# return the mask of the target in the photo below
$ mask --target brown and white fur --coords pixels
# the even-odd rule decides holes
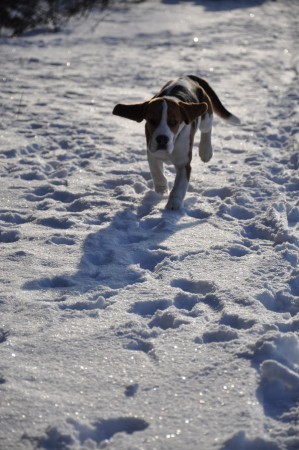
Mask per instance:
[[[201,134],[199,148],[199,154],[203,162],[207,162],[211,159],[213,152],[211,141],[211,136],[213,117],[213,111],[223,119],[234,124],[240,123],[239,119],[228,111],[222,104],[215,92],[206,81],[198,77],[190,75],[169,82],[162,88],[160,92],[151,99],[142,103],[127,105],[119,104],[114,107],[113,114],[139,122],[146,120],[145,129],[148,161],[154,185],[155,191],[162,194],[168,193],[168,185],[164,173],[163,164],[173,164],[177,170],[174,184],[165,209],[176,210],[181,207],[188,187],[191,171],[192,148],[195,134],[199,127]]]

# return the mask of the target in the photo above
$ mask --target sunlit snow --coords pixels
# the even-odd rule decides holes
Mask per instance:
[[[0,238],[1,286],[0,309],[0,450],[44,449],[71,450],[104,448],[122,450],[294,450],[299,448],[299,287],[298,254],[299,243],[298,60],[298,1],[146,1],[130,9],[110,10],[102,17],[95,12],[83,21],[74,21],[58,33],[31,33],[19,38],[1,37],[0,144],[1,173]],[[216,119],[213,134],[214,157],[207,165],[201,162],[197,151],[199,135],[195,141],[191,180],[183,209],[177,212],[163,210],[168,199],[153,192],[145,148],[144,126],[112,115],[114,104],[139,102],[149,99],[169,80],[192,73],[208,80],[228,109],[242,119],[242,126],[233,126]],[[166,173],[171,186],[175,174],[169,166]]]

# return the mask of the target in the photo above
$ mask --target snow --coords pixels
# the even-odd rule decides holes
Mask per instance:
[[[96,13],[56,34],[33,34],[14,39],[1,36],[1,154],[0,259],[1,263],[0,332],[0,450],[39,449],[109,449],[294,450],[299,448],[299,248],[298,53],[298,3],[277,1],[161,2],[152,0],[130,9],[110,10],[104,18]],[[191,180],[183,209],[177,212],[163,210],[168,199],[153,192],[146,156],[143,126],[111,115],[115,103],[141,102],[151,97],[170,79],[191,73],[207,79],[230,111],[241,119],[240,127],[216,119],[213,134],[214,157],[205,165],[197,154],[199,134],[195,141]],[[166,168],[170,185],[174,177],[173,168]]]

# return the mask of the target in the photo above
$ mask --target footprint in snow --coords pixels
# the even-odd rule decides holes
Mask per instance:
[[[106,419],[100,419],[87,425],[78,421],[73,419],[69,419],[68,423],[72,425],[76,431],[78,441],[82,446],[86,440],[90,439],[98,444],[104,441],[109,440],[117,433],[121,433],[132,434],[136,432],[141,432],[148,428],[149,424],[146,420],[136,417],[121,417]]]
[[[55,449],[55,450],[71,448],[85,448],[86,444],[90,448],[97,448],[102,442],[111,440],[115,434],[121,433],[130,434],[143,431],[150,425],[147,421],[141,418],[127,416],[129,417],[122,417],[106,419],[100,419],[94,422],[87,424],[71,418],[64,423],[57,426],[48,427],[43,435],[39,437],[34,437],[24,434],[22,440],[35,443],[35,448],[40,449]]]
[[[153,316],[158,310],[162,311],[168,308],[172,304],[171,300],[161,299],[162,300],[157,300],[139,301],[135,302],[131,308],[129,310],[130,314],[131,313],[137,314],[144,317]]]
[[[9,334],[9,332],[8,331],[1,328],[0,329],[0,344],[5,343]]]
[[[281,420],[289,415],[288,421],[292,423],[297,421],[299,410],[299,341],[298,337],[292,332],[284,334],[276,331],[272,331],[259,339],[254,345],[241,355],[252,360],[253,367],[257,368],[260,376],[259,381],[259,386],[256,393],[258,400],[263,407],[266,415]]]
[[[204,280],[200,280],[196,281],[183,278],[178,278],[180,279],[175,279],[171,281],[171,286],[179,288],[184,291],[189,293],[205,295],[209,293],[216,291],[216,287],[215,283],[208,281]]]
[[[299,412],[299,372],[293,370],[276,360],[264,360],[260,366],[260,385],[257,391],[257,397],[260,403],[263,407],[266,415],[277,419],[286,420],[290,423],[297,424],[297,420]]]
[[[133,351],[142,352],[146,354],[152,361],[152,362],[156,363],[158,362],[158,358],[156,354],[154,344],[150,341],[145,340],[138,337],[134,337],[136,338],[133,338],[126,344],[124,346],[125,349]]]
[[[239,220],[246,221],[253,218],[255,214],[255,212],[244,206],[234,205],[230,205],[222,204],[219,210],[218,214],[222,217],[227,220],[232,220],[236,219]]]
[[[71,228],[74,224],[74,222],[67,217],[59,217],[52,216],[44,218],[38,219],[34,222],[36,223],[43,226],[56,229],[67,229]]]
[[[13,243],[20,240],[22,236],[20,232],[17,230],[10,230],[0,229],[0,243],[4,243],[6,244]]]
[[[9,334],[9,332],[8,331],[1,328],[0,329],[0,344],[5,343]],[[0,385],[5,383],[6,381],[5,377],[0,373]]]
[[[57,234],[56,234],[50,238],[50,239],[46,241],[47,244],[62,245],[73,245],[77,242],[76,241],[73,236],[68,236]]]
[[[168,255],[169,257],[169,253],[158,250],[157,251],[151,250],[146,250],[148,251],[137,252],[133,255],[132,260],[135,264],[139,264],[139,266],[143,269],[148,270],[151,272],[153,272],[158,264],[162,262]]]
[[[291,277],[289,281],[289,290],[286,290],[275,292],[274,293],[267,289],[264,290],[257,295],[256,298],[267,310],[280,313],[282,314],[286,313],[290,313],[291,316],[295,316],[299,311],[299,303],[297,299],[298,290],[297,282],[299,277]]]
[[[127,386],[126,385],[125,392],[125,396],[128,397],[134,397],[136,394],[139,388],[139,387],[138,383],[134,383]]]
[[[65,205],[65,209],[70,212],[81,212],[94,207],[106,206],[109,204],[104,201],[100,201],[94,198],[88,198],[88,194],[81,194],[79,193],[75,194],[65,189],[57,189],[55,185],[46,184],[48,185],[43,185],[33,190],[33,192],[27,195],[26,199],[37,204],[36,208],[38,209],[45,210],[55,206],[61,204]]]
[[[250,250],[245,246],[236,244],[232,246],[227,248],[227,252],[228,252],[230,256],[238,258],[245,256],[250,253]]]
[[[40,290],[49,289],[63,289],[70,288],[74,286],[75,286],[75,280],[70,276],[55,276],[57,277],[49,278],[43,278],[36,280],[29,281],[25,283],[24,282],[23,288],[27,290],[37,290],[42,289]]]
[[[256,321],[257,320],[244,318],[241,317],[237,314],[232,314],[224,313],[221,318],[220,320],[220,324],[226,325],[238,330],[246,330],[251,328],[255,325]]]
[[[65,302],[59,305],[59,308],[62,310],[86,311],[101,310],[105,309],[109,304],[104,297],[100,296],[98,298],[92,299],[88,299],[74,302],[74,303]]]
[[[205,190],[202,195],[210,198],[218,197],[222,200],[224,200],[227,198],[231,197],[233,194],[232,190],[228,187],[223,187],[221,188],[213,188]]]
[[[228,342],[233,340],[238,339],[238,333],[234,330],[224,325],[220,325],[219,327],[208,331],[203,333],[202,337],[195,338],[195,342],[198,343],[210,344],[211,343],[219,343]]]
[[[281,450],[279,446],[275,443],[264,439],[259,437],[251,439],[246,437],[245,431],[240,431],[226,441],[223,446],[220,450],[277,450]]]
[[[272,241],[276,244],[290,243],[298,247],[299,243],[294,224],[297,224],[299,219],[299,209],[288,204],[280,203],[275,203],[262,215],[259,221],[254,220],[245,225],[241,233],[246,238],[251,239],[256,239]]]
[[[196,305],[201,302],[201,300],[197,295],[186,293],[179,293],[174,299],[174,305],[177,309],[184,310],[190,312],[191,312]]]
[[[177,328],[184,324],[188,324],[189,321],[181,317],[176,307],[172,305],[172,300],[160,299],[162,300],[153,300],[136,302],[130,309],[129,312],[137,314],[147,318],[152,319],[148,322],[148,326],[151,328],[157,327],[166,330],[170,328]]]
[[[196,219],[203,220],[208,219],[212,214],[212,212],[209,212],[199,208],[195,209],[194,208],[192,209],[187,209],[186,211],[187,215],[191,217]]]
[[[171,329],[175,329],[185,324],[189,324],[190,322],[191,321],[187,320],[179,315],[176,309],[168,309],[164,311],[157,311],[154,315],[152,319],[148,324],[149,328],[158,327],[164,330]]]
[[[223,305],[221,300],[220,300],[215,292],[217,288],[216,283],[206,280],[191,280],[184,278],[179,278],[171,281],[171,287],[178,288],[187,293],[196,295],[198,300],[197,303],[203,303],[207,305],[215,311],[219,311],[223,309]],[[185,296],[182,297],[182,301],[179,300],[179,296],[177,296],[176,301],[177,305],[179,302],[183,306]],[[190,301],[192,305],[192,298]],[[188,306],[188,300],[187,303]]]
[[[5,212],[0,213],[0,221],[11,224],[19,225],[22,224],[29,222],[33,219],[31,215],[28,216],[27,214],[10,211],[9,212],[5,211]]]

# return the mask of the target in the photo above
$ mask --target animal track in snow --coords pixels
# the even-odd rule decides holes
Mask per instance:
[[[242,245],[236,244],[232,246],[227,248],[227,250],[230,256],[239,258],[247,255],[251,251],[246,247]]]
[[[36,280],[30,281],[24,283],[23,288],[27,290],[50,289],[58,289],[69,288],[75,285],[75,281],[71,277],[65,276],[56,276],[52,278],[44,278]]]
[[[244,227],[242,232],[243,236],[252,239],[262,239],[272,241],[276,244],[280,244],[288,242],[294,244],[298,247],[299,245],[299,241],[295,232],[294,223],[298,221],[299,215],[298,208],[293,208],[288,204],[280,203],[273,204],[264,214],[259,222],[253,221]]]
[[[129,310],[130,313],[134,313],[142,316],[145,317],[154,315],[157,310],[164,310],[168,308],[173,303],[169,300],[163,299],[161,300],[154,300],[135,302],[131,308]]]
[[[177,310],[168,308],[167,310],[163,311],[157,311],[154,315],[152,319],[148,324],[148,326],[152,328],[154,327],[158,327],[164,330],[171,328],[173,329],[178,328],[182,325],[191,323],[190,322],[190,321],[185,319],[185,318],[178,316]]]
[[[53,217],[49,217],[38,219],[35,222],[39,225],[40,225],[51,228],[58,229],[67,229],[71,228],[74,224],[74,222],[67,217],[59,217],[51,216]]]
[[[212,214],[212,212],[209,212],[199,208],[195,209],[191,209],[186,211],[188,215],[189,216],[196,219],[203,220],[209,218]]]
[[[295,269],[291,275],[289,282],[290,290],[292,295],[298,297],[299,297],[299,269]],[[298,309],[299,309],[299,305],[298,305]],[[298,301],[297,303],[298,304]]]
[[[128,397],[133,397],[135,396],[137,392],[139,387],[138,383],[134,383],[134,384],[127,385],[125,389],[125,396]]]
[[[45,242],[47,243],[57,245],[74,245],[76,242],[73,236],[67,236],[58,234],[54,234],[50,239]]]
[[[32,438],[26,435],[22,437],[24,440],[37,441],[37,447],[35,448],[49,450],[47,449],[64,450],[74,446],[77,448],[88,448],[95,448],[104,441],[108,441],[112,439],[115,434],[122,433],[131,434],[143,431],[149,426],[149,423],[143,419],[135,417],[117,417],[119,418],[104,419],[100,419],[89,424],[83,423],[71,418],[62,426],[53,426],[48,428],[43,436],[39,438]]]
[[[6,244],[13,243],[21,239],[21,233],[17,230],[12,230],[0,229],[0,243],[4,243]]]
[[[148,323],[149,328],[157,327],[161,328],[165,330],[169,328],[177,328],[184,324],[188,324],[189,321],[179,316],[177,310],[170,300],[163,299],[161,300],[153,300],[141,302],[137,302],[130,308],[129,312],[137,314],[147,318],[152,318]]]
[[[177,287],[183,290],[184,291],[195,294],[200,294],[205,295],[209,293],[214,292],[216,289],[216,285],[212,282],[204,280],[200,280],[196,281],[183,278],[179,278],[181,279],[175,279],[171,281],[171,286],[173,287]]]
[[[8,335],[9,337],[9,333],[8,331],[1,328],[0,329],[0,344],[6,342]],[[5,377],[0,373],[0,385],[5,383],[6,381]]]
[[[289,320],[285,322],[276,322],[276,326],[278,327],[279,331],[284,332],[298,332],[299,330],[299,316],[298,318]]]
[[[253,218],[254,216],[254,212],[243,206],[235,205],[230,205],[223,204],[220,208],[219,213],[222,217],[229,220],[236,219],[246,221]]]
[[[280,291],[273,293],[269,290],[265,290],[256,296],[256,297],[266,309],[283,314],[287,312],[291,314],[292,316],[296,315],[299,311],[299,304],[295,301],[294,297],[294,293],[290,293],[287,291]],[[292,280],[289,281],[292,283]]]
[[[283,420],[289,414],[288,421],[297,425],[297,421],[299,410],[299,373],[294,371],[285,365],[275,360],[264,360],[260,366],[260,385],[257,391],[257,397],[264,409],[266,415]],[[291,410],[293,410],[294,417],[292,417]]]
[[[0,329],[0,344],[4,343],[6,341],[9,334],[9,332],[1,328]]]
[[[74,427],[78,433],[78,439],[81,444],[82,445],[87,439],[91,439],[97,443],[99,443],[105,440],[110,440],[115,434],[119,433],[123,433],[132,434],[136,432],[140,432],[148,428],[149,425],[150,424],[143,419],[135,417],[118,417],[120,418],[101,419],[86,426],[79,422],[71,419],[69,421]]]
[[[243,318],[236,314],[230,314],[224,313],[221,318],[220,320],[220,324],[223,324],[239,330],[245,330],[251,328],[256,322],[255,320],[251,319],[247,319]]]
[[[144,251],[137,254],[133,255],[133,262],[137,264],[143,269],[148,270],[152,272],[154,271],[156,266],[164,260],[168,255],[168,253],[166,253],[159,251],[149,250],[145,252]]]
[[[175,297],[174,302],[175,307],[179,309],[184,310],[191,312],[196,305],[201,302],[201,299],[196,295],[195,294],[183,293],[184,294],[179,294]]]
[[[101,310],[105,309],[108,305],[108,304],[105,299],[105,298],[100,296],[100,297],[93,299],[78,301],[77,301],[73,303],[63,303],[58,306],[62,310],[69,310],[84,311]]]
[[[233,437],[227,440],[221,450],[282,450],[276,443],[269,441],[264,440],[264,439],[259,437],[251,439],[247,438],[244,431],[239,431],[241,432],[236,433]]]
[[[203,192],[203,196],[209,197],[211,198],[215,197],[219,197],[222,201],[223,200],[233,195],[233,193],[230,188],[226,187],[221,187],[223,188],[216,188],[208,189]]]
[[[140,351],[144,353],[150,358],[151,358],[154,363],[158,363],[158,358],[156,354],[154,344],[150,341],[137,337],[131,339],[128,343],[124,345],[124,348],[134,351]]]
[[[57,205],[61,204],[66,205],[65,209],[70,212],[81,212],[94,207],[107,206],[108,202],[97,200],[94,196],[92,197],[87,193],[81,194],[77,193],[75,194],[67,190],[63,189],[57,189],[54,185],[46,184],[48,185],[43,185],[37,188],[31,193],[26,196],[27,200],[33,202],[37,203],[37,209],[48,209]]]
[[[266,415],[283,420],[284,414],[290,414],[290,411],[296,411],[294,420],[289,416],[289,422],[297,421],[299,409],[299,403],[298,399],[299,391],[299,338],[293,333],[282,334],[276,331],[272,331],[259,339],[250,350],[252,351],[242,356],[251,358],[253,366],[259,370],[260,376],[260,382],[257,391],[257,397],[264,409]]]
[[[205,304],[215,311],[221,311],[223,308],[222,301],[220,300],[215,292],[217,288],[216,284],[213,282],[205,280],[200,280],[196,281],[183,278],[179,279],[175,279],[171,281],[171,286],[180,289],[186,293],[182,296],[178,294],[175,301],[175,306],[180,306],[180,309],[186,309],[190,311],[189,316],[198,315],[197,311],[191,311],[196,305],[196,310],[201,304]]]
[[[4,210],[0,212],[0,221],[11,224],[15,224],[18,225],[26,223],[32,220],[32,216],[21,212],[21,213],[13,211],[8,211]]]
[[[238,339],[238,333],[234,330],[231,329],[231,328],[224,325],[220,325],[219,327],[214,329],[203,333],[202,338],[202,342],[206,344],[209,343],[228,342],[232,340]],[[198,340],[195,341],[198,342]],[[200,337],[199,340],[201,339]]]

